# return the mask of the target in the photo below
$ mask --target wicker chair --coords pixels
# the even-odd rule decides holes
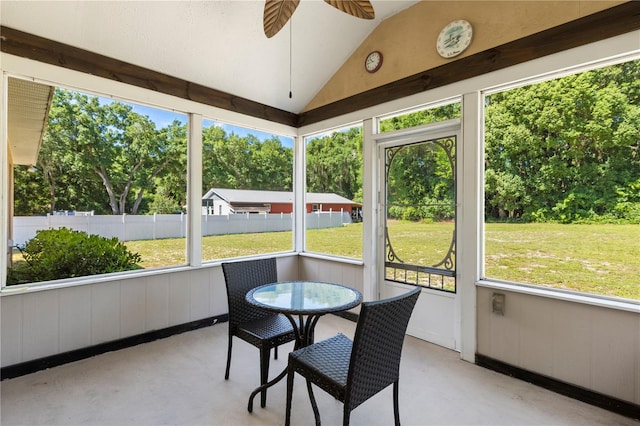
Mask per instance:
[[[264,259],[227,263],[223,263],[222,267],[226,284],[229,314],[228,352],[225,377],[228,381],[231,361],[233,335],[260,349],[260,384],[264,385],[268,380],[270,350],[274,348],[276,360],[278,346],[295,340],[295,334],[289,320],[284,316],[271,313],[252,306],[245,301],[245,296],[248,291],[260,285],[277,282],[277,271],[275,258]],[[266,407],[266,388],[261,393],[261,406]]]
[[[400,425],[398,397],[399,367],[403,342],[408,322],[421,289],[417,287],[411,291],[399,296],[380,301],[366,302],[362,304],[353,342],[342,334],[289,353],[288,368],[286,415],[285,425],[290,425],[291,407],[294,376],[296,372],[305,377],[316,421],[316,425],[320,425],[320,417],[312,390],[312,383],[330,394],[343,403],[343,425],[348,425],[351,411],[380,391],[393,383],[393,397],[395,424]]]

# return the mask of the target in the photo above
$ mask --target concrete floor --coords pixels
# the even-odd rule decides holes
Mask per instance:
[[[246,409],[249,392],[258,384],[258,350],[235,338],[230,380],[224,381],[228,326],[224,323],[194,331],[1,382],[1,401],[0,422],[2,426],[21,425],[279,425],[284,423],[286,382],[282,381],[269,390],[267,408],[259,408],[259,396],[251,415]],[[400,414],[403,425],[620,425],[639,426],[640,422],[621,416],[460,360],[459,354],[408,336],[404,344],[400,385]],[[389,425],[393,423],[392,394],[389,387],[353,411],[351,417],[351,425]],[[292,418],[292,425],[312,425],[314,420],[303,379],[298,376],[295,382]],[[342,420],[342,405],[317,388],[315,393],[324,425],[339,425]],[[356,324],[334,316],[325,316],[317,324],[316,341],[331,336],[340,330],[351,337]],[[271,378],[285,367],[287,349],[281,348],[280,359],[271,363]]]

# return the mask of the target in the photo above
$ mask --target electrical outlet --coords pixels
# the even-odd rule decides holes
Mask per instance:
[[[505,311],[505,295],[500,293],[493,293],[492,300],[492,312],[499,315],[504,315]]]

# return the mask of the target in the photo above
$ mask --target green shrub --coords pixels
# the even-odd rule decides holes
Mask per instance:
[[[37,282],[131,270],[140,269],[141,256],[137,253],[130,252],[117,238],[107,238],[65,228],[41,230],[21,248],[24,260],[9,268],[8,279],[8,285],[30,282]]]
[[[449,221],[454,219],[455,215],[455,208],[452,204],[432,199],[425,199],[425,205],[417,206],[390,206],[388,213],[388,218],[395,219],[418,222],[419,221],[430,223],[440,221]]]

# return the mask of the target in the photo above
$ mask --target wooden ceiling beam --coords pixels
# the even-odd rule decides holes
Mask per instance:
[[[567,23],[451,62],[349,97],[299,114],[298,127],[311,124],[362,109],[398,99],[505,68],[542,57],[640,29],[640,1],[631,1]]]
[[[282,110],[247,99],[125,62],[55,41],[3,26],[0,26],[0,50],[5,53],[113,80],[204,104],[286,125],[295,126],[298,118],[296,114]]]

